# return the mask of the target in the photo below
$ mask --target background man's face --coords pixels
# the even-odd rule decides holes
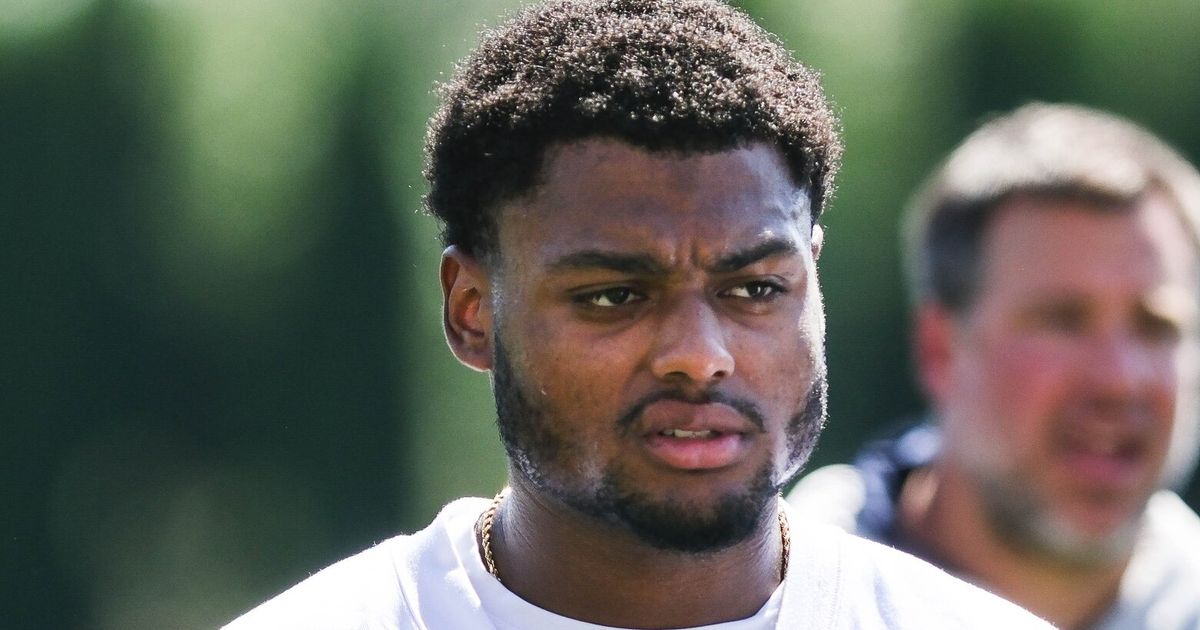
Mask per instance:
[[[1175,422],[1193,429],[1197,419],[1189,394],[1196,387],[1197,256],[1178,217],[1163,198],[1151,195],[1128,211],[1103,212],[1077,202],[1026,198],[1009,201],[992,223],[985,238],[981,290],[970,310],[955,324],[948,383],[941,405],[946,425],[948,455],[973,476],[994,525],[1026,545],[1075,561],[1107,559],[1126,552],[1148,496],[1159,486]]]
[[[824,416],[823,320],[806,192],[794,186],[779,152],[766,144],[711,154],[650,153],[617,141],[593,139],[551,150],[536,193],[505,206],[500,218],[500,266],[493,270],[494,378],[502,436],[516,472],[551,497],[591,515],[617,523],[659,547],[697,551],[720,548],[743,539],[760,523],[766,504],[809,455]]]

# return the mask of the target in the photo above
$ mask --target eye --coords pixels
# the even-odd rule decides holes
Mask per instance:
[[[1080,333],[1087,327],[1089,315],[1086,308],[1077,304],[1067,303],[1047,305],[1035,310],[1031,315],[1030,319],[1036,328],[1046,331],[1061,333]]]
[[[1151,313],[1140,313],[1135,324],[1139,334],[1144,338],[1154,341],[1171,342],[1176,341],[1182,337],[1182,327],[1178,322],[1170,318]]]
[[[629,287],[614,287],[578,296],[576,301],[600,308],[612,308],[622,306],[642,299],[642,297]]]
[[[725,291],[723,294],[729,297],[759,301],[767,300],[776,297],[784,291],[782,287],[774,283],[763,281],[752,281],[735,286]]]

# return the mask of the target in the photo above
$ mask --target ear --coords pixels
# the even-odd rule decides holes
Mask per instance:
[[[492,314],[489,277],[485,268],[478,260],[452,245],[444,251],[441,260],[440,277],[443,294],[443,325],[448,345],[458,360],[470,368],[481,371],[491,370],[492,364]]]
[[[814,261],[818,260],[823,247],[824,236],[822,226],[818,223],[814,223],[812,227],[811,236],[811,252]]]
[[[957,322],[954,314],[943,306],[931,302],[918,305],[914,318],[913,350],[916,372],[927,397],[936,408],[943,407],[952,388]]]

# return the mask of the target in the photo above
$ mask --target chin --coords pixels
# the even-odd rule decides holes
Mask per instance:
[[[569,497],[568,502],[578,509],[626,530],[651,547],[662,550],[697,554],[717,552],[747,540],[758,532],[780,489],[773,481],[774,467],[768,463],[751,479],[723,492],[713,493],[711,489],[702,496],[656,496],[640,491],[618,470],[609,470],[597,492],[584,500],[581,496]]]
[[[975,474],[975,479],[984,511],[985,519],[996,538],[1016,552],[1055,564],[1083,569],[1111,564],[1125,560],[1132,551],[1141,523],[1140,517],[1144,507],[1129,513],[1123,518],[1116,515],[1089,514],[1085,511],[1072,513],[1056,507],[1049,497],[1037,492],[1028,485],[1007,475]]]
[[[1140,528],[1141,518],[1133,518],[1125,521],[1100,533],[1089,531],[1063,523],[1041,523],[1038,531],[1034,532],[1038,539],[1040,551],[1045,555],[1064,564],[1083,567],[1105,566],[1125,561],[1132,553]]]
[[[1091,518],[1062,514],[1044,506],[1031,506],[1021,511],[993,511],[991,521],[1003,540],[1011,541],[1013,547],[1056,564],[1083,569],[1112,565],[1126,560],[1131,555],[1141,529],[1143,509],[1123,516],[1093,514]]]

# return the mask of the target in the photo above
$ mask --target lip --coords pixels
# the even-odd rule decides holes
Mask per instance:
[[[1067,467],[1075,477],[1084,480],[1089,485],[1117,488],[1133,485],[1140,476],[1141,467],[1139,457],[1117,454],[1101,454],[1075,451],[1066,454],[1064,460]]]
[[[759,431],[755,424],[731,407],[721,403],[707,403],[697,404],[670,399],[653,402],[643,410],[637,427],[645,449],[657,462],[669,468],[687,471],[715,470],[731,466],[742,460],[749,450],[751,435]],[[692,437],[680,437],[663,434],[672,430],[705,434]]]
[[[1077,479],[1092,487],[1113,489],[1132,488],[1141,481],[1146,464],[1147,445],[1145,439],[1137,431],[1105,430],[1076,430],[1059,435],[1058,450],[1066,469]]]

